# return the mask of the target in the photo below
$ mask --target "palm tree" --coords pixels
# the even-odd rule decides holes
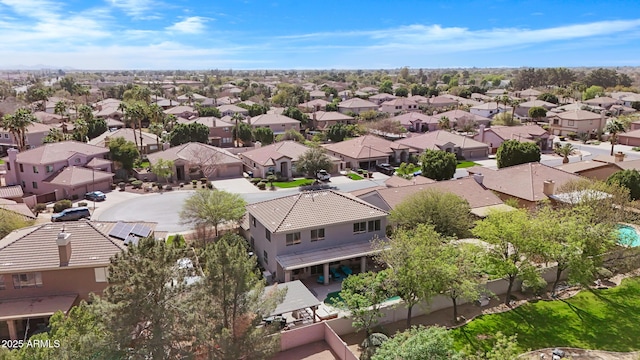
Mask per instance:
[[[559,143],[555,143],[555,150],[554,150],[556,154],[563,156],[563,163],[569,163],[569,159],[568,157],[573,154],[575,150],[574,146],[570,143],[568,143],[562,144],[558,142]]]
[[[55,105],[54,109],[54,113],[61,116],[64,123],[64,116],[66,115],[67,109],[67,105],[64,101],[60,100]]]
[[[89,129],[88,124],[85,120],[81,119],[77,119],[74,123],[74,134],[75,140],[83,142],[86,142]]]
[[[450,120],[447,116],[443,116],[439,119],[438,124],[439,128],[443,130],[447,130],[451,129],[451,124]]]
[[[611,150],[610,155],[613,156],[614,154],[614,145],[616,144],[618,135],[620,133],[625,132],[625,128],[623,123],[617,119],[613,119],[606,125],[605,129],[609,134],[610,135],[609,139],[611,143]]]
[[[16,142],[19,151],[23,151],[27,149],[26,140],[26,136],[27,128],[36,121],[36,119],[31,112],[31,110],[24,108],[20,108],[13,114],[8,114],[4,116],[0,122],[0,126],[12,134]]]
[[[234,144],[234,147],[238,147],[238,129],[239,121],[240,121],[244,118],[238,113],[234,113],[231,119],[235,121]]]

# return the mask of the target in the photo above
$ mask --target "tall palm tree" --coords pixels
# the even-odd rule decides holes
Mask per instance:
[[[446,116],[442,116],[438,121],[438,125],[440,129],[445,130],[450,130],[451,128],[451,124],[450,119]]]
[[[610,155],[613,156],[614,154],[614,145],[616,144],[618,135],[620,133],[625,132],[625,127],[623,123],[617,119],[613,119],[607,123],[605,129],[610,135],[609,139],[611,143],[611,150]]]
[[[26,136],[27,128],[36,121],[36,119],[30,110],[25,108],[17,109],[14,114],[8,114],[4,116],[0,122],[2,127],[13,135],[14,138],[19,151],[23,151],[27,149],[26,140]]]
[[[77,119],[74,123],[74,134],[75,140],[83,142],[86,142],[89,129],[88,123],[85,120],[81,119]]]
[[[555,147],[556,146],[554,150],[556,154],[563,156],[563,163],[569,163],[569,158],[567,158],[575,152],[575,148],[571,143],[567,143],[563,144],[559,143],[555,143]]]
[[[59,115],[62,117],[63,122],[64,122],[64,118],[66,114],[67,110],[67,105],[62,99],[55,104],[54,110],[54,114]]]
[[[234,141],[234,147],[238,147],[238,131],[239,121],[240,121],[244,118],[238,113],[234,113],[231,119],[235,121]]]

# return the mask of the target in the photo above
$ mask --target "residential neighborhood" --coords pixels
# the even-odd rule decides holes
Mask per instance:
[[[49,355],[98,350],[117,358],[217,358],[218,349],[228,345],[241,359],[357,359],[378,352],[404,336],[435,332],[450,340],[450,358],[490,359],[488,350],[468,351],[494,345],[499,337],[501,350],[544,358],[557,348],[572,348],[574,343],[538,337],[540,326],[524,330],[510,319],[516,312],[525,322],[554,321],[554,311],[565,314],[571,326],[586,320],[574,317],[573,306],[629,306],[635,312],[640,243],[640,150],[640,115],[636,92],[617,92],[613,85],[591,99],[587,88],[568,93],[574,81],[596,84],[588,75],[571,73],[561,86],[545,75],[549,69],[530,69],[548,81],[530,85],[531,79],[519,73],[497,77],[482,70],[430,71],[402,68],[380,78],[377,71],[348,74],[358,81],[337,80],[332,72],[271,75],[194,72],[188,76],[141,72],[135,76],[104,73],[104,81],[80,73],[48,74],[28,83],[26,91],[2,99],[0,196],[0,338],[13,355],[21,356],[20,341],[31,339],[56,340],[83,318],[92,319],[81,350],[64,346]],[[622,348],[581,339],[592,350],[614,351]],[[606,69],[592,69],[600,75],[624,80],[626,74]],[[86,90],[89,95],[64,97],[67,87]],[[504,325],[504,332],[487,334],[493,322]],[[542,315],[540,304],[556,309]],[[237,305],[239,313],[227,314],[225,309]],[[378,337],[386,339],[374,346],[368,343]],[[625,303],[615,294],[627,292]],[[162,346],[152,345],[162,335]]]

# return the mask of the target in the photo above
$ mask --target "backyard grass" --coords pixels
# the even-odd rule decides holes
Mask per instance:
[[[145,169],[150,167],[150,162],[147,160],[141,162],[136,166],[139,168]]]
[[[284,182],[273,182],[273,186],[280,188],[291,188],[313,184],[314,180],[310,179],[303,178],[301,179],[297,179],[292,181]],[[269,185],[268,181],[266,185]]]
[[[491,339],[485,339],[499,331],[506,335],[517,334],[518,346],[523,351],[554,347],[571,347],[623,352],[640,350],[640,328],[638,324],[640,320],[640,278],[625,279],[619,287],[605,290],[583,291],[568,300],[539,301],[521,306],[508,312],[483,316],[458,329],[452,330],[456,347],[460,349],[469,343],[476,348],[483,347],[488,350],[492,345]]]
[[[476,163],[471,161],[458,161],[457,164],[457,168],[467,168],[479,165],[479,164]]]
[[[360,180],[364,179],[363,177],[356,173],[348,173],[346,176],[350,178],[352,180]]]

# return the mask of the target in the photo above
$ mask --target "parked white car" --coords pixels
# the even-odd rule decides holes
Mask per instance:
[[[331,175],[325,170],[319,170],[316,175],[317,179],[323,181],[327,181],[330,179]]]

